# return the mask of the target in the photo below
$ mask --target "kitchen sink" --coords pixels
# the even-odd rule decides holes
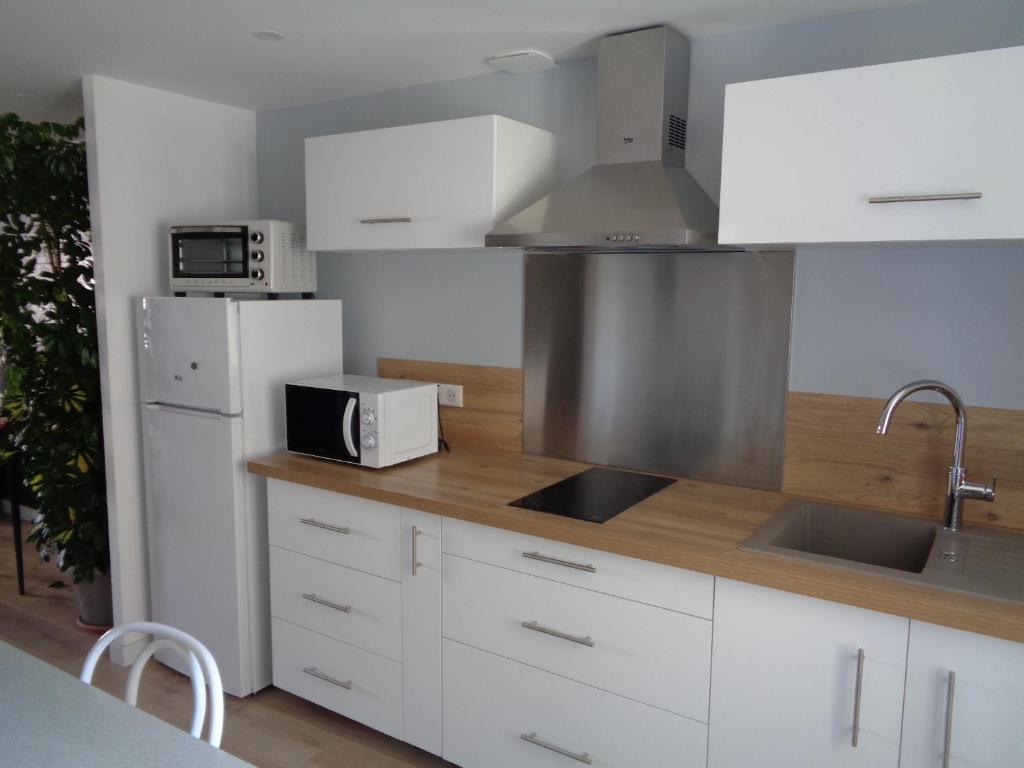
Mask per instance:
[[[854,562],[890,569],[919,573],[924,570],[939,526],[924,520],[872,511],[797,501],[787,505],[744,546],[756,549],[755,540],[762,545],[828,558]]]
[[[741,550],[818,563],[864,573],[873,573],[958,591],[1024,603],[1024,536],[995,530],[972,528],[954,532],[928,520],[876,511],[795,499],[782,506],[768,521],[740,546]]]

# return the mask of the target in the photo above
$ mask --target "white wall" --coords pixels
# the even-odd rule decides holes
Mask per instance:
[[[94,75],[83,80],[92,233],[96,265],[96,291],[115,623],[149,619],[144,493],[131,299],[142,295],[168,295],[166,228],[169,224],[231,218],[256,218],[256,178],[255,113]],[[126,661],[138,648],[122,649]]]

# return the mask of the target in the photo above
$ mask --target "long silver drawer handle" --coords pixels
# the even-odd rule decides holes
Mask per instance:
[[[855,748],[858,746],[860,725],[860,718],[862,690],[865,655],[864,649],[860,648],[857,654],[857,664],[854,707],[851,746]]]
[[[332,684],[339,687],[349,690],[352,688],[352,680],[342,681],[338,680],[322,672],[315,667],[304,667],[303,672],[309,675]]]
[[[592,762],[588,752],[576,753],[545,741],[537,737],[536,731],[528,734],[521,734],[520,738],[525,741],[582,763],[590,765]]]
[[[983,196],[981,192],[964,192],[960,193],[931,194],[913,195],[881,196],[868,198],[868,204],[877,204],[911,202],[920,202],[943,201],[966,200],[979,199]]]
[[[302,597],[307,600],[346,613],[350,613],[352,609],[351,605],[341,605],[325,599],[313,593],[303,593]]]
[[[593,565],[577,563],[545,555],[535,551],[536,552],[523,552],[522,557],[529,559],[579,570],[591,573],[596,573],[596,569]]]
[[[311,518],[303,518],[298,521],[302,524],[342,534],[350,534],[352,530],[348,527],[342,527],[336,526]]]
[[[956,676],[954,671],[948,671],[948,686],[946,710],[946,716],[944,740],[943,768],[949,768],[951,760],[951,747],[953,727],[955,684]]]
[[[378,224],[401,223],[412,223],[412,218],[408,217],[385,217],[383,218],[374,218],[360,219],[360,224]]]
[[[590,636],[578,636],[565,633],[541,625],[536,621],[522,621],[521,626],[528,629],[590,647],[594,647],[595,643]]]

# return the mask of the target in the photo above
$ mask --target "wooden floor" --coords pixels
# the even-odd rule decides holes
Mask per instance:
[[[285,692],[271,688],[242,700],[227,696],[223,749],[257,766],[267,768],[313,766],[320,768],[394,768],[451,766],[439,758],[371,730]],[[40,563],[31,545],[26,546],[26,596],[18,596],[10,519],[0,515],[0,639],[77,676],[84,658],[96,637],[76,628],[72,589],[55,589],[48,586],[61,576],[54,565]],[[156,662],[147,665],[139,695],[140,707],[177,726],[186,728],[191,714],[191,691],[187,679]],[[94,684],[121,697],[127,671],[105,660],[98,667]]]

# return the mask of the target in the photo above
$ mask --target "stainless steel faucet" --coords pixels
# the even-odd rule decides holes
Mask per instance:
[[[907,384],[894,393],[884,407],[876,429],[877,434],[887,435],[893,413],[899,404],[910,395],[923,390],[938,391],[950,401],[956,415],[956,426],[953,461],[950,467],[947,492],[945,529],[952,531],[960,531],[963,525],[962,508],[964,500],[969,499],[991,502],[995,500],[996,488],[996,478],[989,485],[965,481],[964,457],[966,436],[966,411],[963,401],[956,391],[946,384],[935,380],[919,380]]]

